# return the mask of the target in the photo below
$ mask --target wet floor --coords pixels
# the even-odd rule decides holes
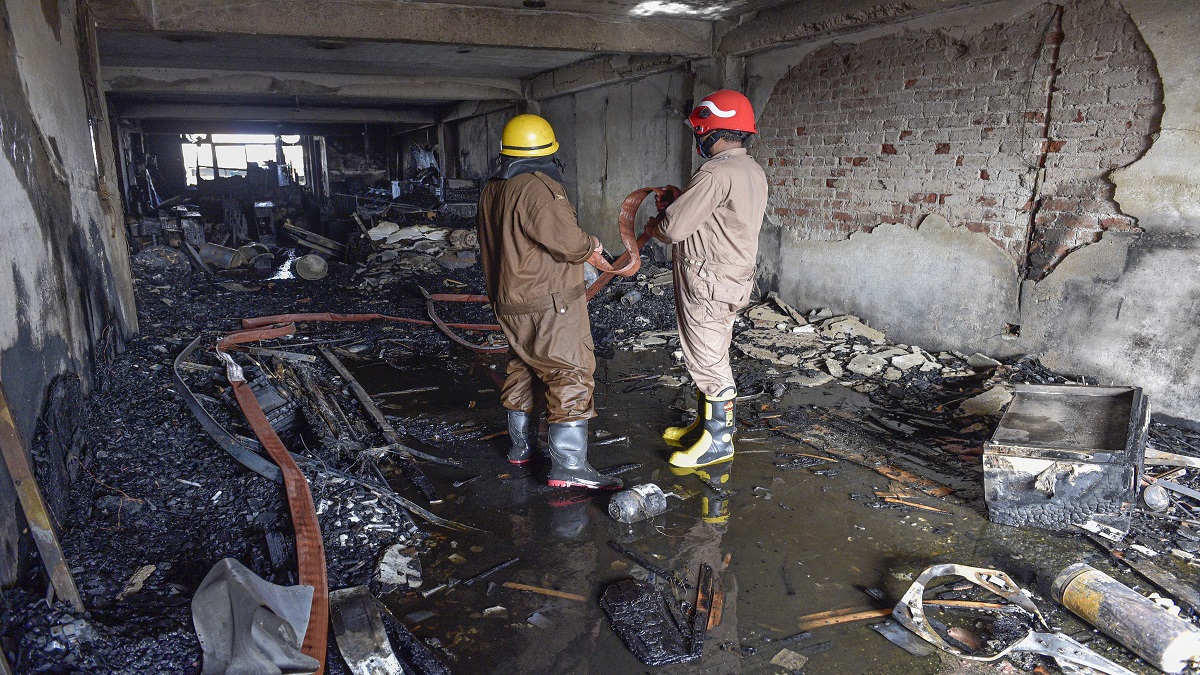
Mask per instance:
[[[950,513],[872,507],[874,492],[898,489],[881,474],[845,461],[786,471],[776,468],[777,452],[813,452],[810,448],[762,427],[739,434],[736,461],[707,469],[705,476],[672,473],[665,460],[670,451],[657,435],[661,427],[681,421],[677,405],[692,393],[665,387],[633,392],[621,376],[633,370],[670,373],[674,365],[668,354],[619,352],[614,360],[601,362],[597,374],[598,418],[592,421],[593,444],[628,438],[592,447],[591,462],[599,468],[632,463],[641,465],[621,475],[627,486],[652,481],[669,493],[670,511],[647,522],[624,526],[607,516],[608,495],[545,488],[546,460],[516,471],[505,462],[507,436],[479,440],[504,429],[504,414],[497,400],[503,360],[479,360],[469,356],[361,366],[356,374],[371,392],[397,392],[378,399],[384,412],[435,451],[462,460],[465,470],[426,466],[447,499],[431,510],[485,532],[435,532],[424,566],[423,590],[473,575],[517,556],[520,561],[471,586],[460,584],[426,598],[413,592],[386,597],[388,608],[420,637],[438,639],[440,655],[455,673],[621,673],[650,672],[617,638],[597,601],[607,584],[632,576],[645,579],[645,571],[608,545],[613,539],[694,581],[702,561],[714,566],[719,591],[726,592],[722,623],[710,631],[702,660],[653,670],[672,673],[788,672],[769,663],[782,647],[772,642],[801,632],[801,616],[850,608],[864,611],[892,607],[920,571],[933,563],[950,562],[1002,569],[1031,589],[1068,564],[1097,557],[1082,540],[989,524],[980,504],[922,499]],[[910,656],[870,629],[873,620],[812,629],[812,637],[786,645],[809,659],[802,672],[812,675],[860,673],[909,674],[964,672],[956,658]],[[835,385],[793,393],[780,402],[764,398],[741,403],[760,415],[801,405],[852,411],[868,403],[860,396]],[[505,581],[581,596],[578,600],[503,587]],[[1076,633],[1084,627],[1057,612],[1051,620]],[[694,600],[694,590],[677,597]],[[700,477],[722,488],[715,492]]]

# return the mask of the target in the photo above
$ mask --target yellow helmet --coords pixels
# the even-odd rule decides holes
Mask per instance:
[[[520,114],[508,121],[503,129],[501,155],[516,157],[539,157],[554,154],[560,148],[551,125],[542,117],[531,114]]]

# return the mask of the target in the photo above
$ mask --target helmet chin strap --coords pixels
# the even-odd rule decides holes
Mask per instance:
[[[711,151],[713,147],[722,135],[718,130],[709,133],[705,136],[695,135],[694,137],[698,152],[703,158],[708,159],[712,157]]]

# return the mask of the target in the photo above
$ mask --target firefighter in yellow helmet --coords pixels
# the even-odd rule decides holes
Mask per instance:
[[[599,473],[587,463],[588,420],[596,415],[593,398],[595,358],[585,295],[583,263],[602,250],[599,240],[578,228],[576,213],[562,185],[562,165],[555,156],[559,146],[550,123],[537,115],[521,114],[510,120],[503,129],[499,168],[492,174],[479,199],[477,225],[487,294],[512,350],[500,399],[507,410],[511,448],[507,461],[518,465],[530,462],[534,435],[535,380],[544,383],[549,426],[549,452],[552,464],[548,479],[550,486],[619,489],[623,481]]]
[[[756,131],[754,111],[749,100],[739,92],[722,89],[704,98],[688,116],[698,153],[708,161],[695,172],[685,191],[660,197],[660,210],[666,205],[665,218],[649,232],[659,240],[672,245],[676,312],[685,364],[698,389],[698,413],[691,425],[666,428],[662,436],[668,444],[684,448],[670,455],[669,464],[678,467],[705,466],[733,459],[736,391],[729,355],[733,324],[737,311],[747,304],[753,287],[759,234],[767,203],[767,183],[763,169],[748,154],[745,145]]]

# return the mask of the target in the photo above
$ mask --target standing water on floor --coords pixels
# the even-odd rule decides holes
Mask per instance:
[[[770,662],[784,647],[775,642],[802,632],[801,617],[833,610],[860,612],[892,608],[918,573],[931,564],[945,562],[1001,568],[1023,584],[1080,558],[1057,541],[1031,532],[989,524],[979,506],[937,501],[939,511],[881,508],[873,493],[897,489],[883,475],[844,460],[784,471],[776,453],[815,453],[813,449],[762,425],[738,432],[736,460],[694,472],[673,470],[665,463],[671,449],[658,437],[661,429],[684,419],[677,405],[695,397],[681,387],[645,386],[626,372],[670,372],[674,365],[667,354],[619,352],[613,360],[602,360],[597,371],[597,418],[591,421],[591,463],[599,469],[630,464],[620,475],[627,487],[652,481],[668,494],[669,511],[649,521],[622,525],[607,515],[610,494],[545,486],[548,459],[538,454],[529,468],[508,465],[505,414],[498,401],[504,358],[426,357],[357,367],[356,375],[401,432],[421,441],[418,449],[462,461],[463,469],[423,463],[445,500],[431,511],[479,530],[461,533],[424,524],[430,550],[422,554],[423,582],[418,591],[398,592],[384,598],[389,610],[429,645],[455,673],[629,673],[650,671],[619,641],[600,607],[598,598],[608,584],[631,577],[647,579],[647,571],[609,545],[614,541],[694,583],[677,598],[695,601],[694,585],[701,562],[713,565],[716,590],[725,594],[721,624],[710,628],[701,660],[654,669],[666,673],[788,672]],[[802,672],[817,675],[966,672],[954,657],[912,657],[870,629],[880,618],[809,629],[812,637],[784,644],[807,660]],[[771,413],[808,405],[852,414],[869,403],[859,395],[834,385],[770,399],[764,394],[738,404],[770,420]],[[520,560],[468,586],[471,577],[513,558]],[[411,485],[396,477],[392,487],[420,502]]]

